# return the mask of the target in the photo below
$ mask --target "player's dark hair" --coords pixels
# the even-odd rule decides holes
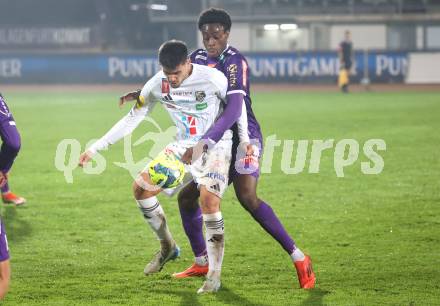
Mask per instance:
[[[184,63],[188,57],[188,50],[186,45],[183,41],[175,40],[171,40],[162,44],[159,49],[158,54],[159,58],[159,62],[163,67],[168,69],[173,70],[179,65]]]
[[[224,26],[224,31],[230,31],[232,23],[231,20],[230,16],[225,10],[217,8],[209,8],[201,13],[198,20],[198,26],[199,30],[201,30],[203,25],[208,24],[218,23]]]

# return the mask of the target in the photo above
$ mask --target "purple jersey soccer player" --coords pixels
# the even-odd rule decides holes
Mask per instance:
[[[224,132],[231,127],[234,132],[233,159],[237,154],[237,148],[242,147],[238,142],[236,123],[243,109],[243,103],[246,107],[248,132],[251,143],[257,143],[259,149],[254,146],[247,145],[247,160],[254,159],[257,165],[262,147],[262,136],[259,124],[252,110],[249,83],[249,71],[247,62],[243,55],[236,49],[227,44],[231,23],[230,15],[224,10],[211,8],[201,13],[198,23],[198,27],[202,34],[205,49],[196,50],[191,56],[191,62],[214,67],[223,72],[228,80],[227,105],[223,113],[203,138],[216,142],[221,138]],[[313,288],[315,283],[315,276],[313,272],[310,257],[303,254],[288,234],[270,206],[256,195],[256,190],[259,174],[259,168],[249,172],[237,171],[237,165],[233,160],[231,164],[230,179],[233,183],[237,198],[241,204],[252,216],[283,248],[290,256],[296,269],[301,288]],[[179,194],[178,200],[184,229],[190,241],[195,257],[195,263],[185,271],[172,275],[177,278],[205,275],[207,271],[206,245],[202,232],[202,220],[198,200],[199,193],[195,184],[189,184]],[[192,151],[188,150],[185,158],[188,163],[191,159]]]
[[[7,240],[5,231],[3,223],[0,218],[0,300],[5,296],[8,290],[9,286],[10,276],[9,253]]]
[[[21,146],[20,136],[16,127],[15,121],[2,95],[0,93],[0,135],[2,140],[2,144],[0,152],[0,184],[3,203],[11,203],[17,205],[25,204],[25,199],[15,194],[10,191],[7,179],[9,170],[10,170]]]

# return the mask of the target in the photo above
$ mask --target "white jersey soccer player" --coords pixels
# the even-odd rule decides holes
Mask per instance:
[[[127,115],[123,118],[100,139],[91,146],[80,158],[80,166],[85,165],[97,151],[105,149],[133,131],[152,110],[157,103],[162,104],[169,114],[178,130],[176,137],[177,141],[170,143],[161,154],[173,154],[180,159],[187,149],[195,146],[212,125],[222,110],[222,102],[226,102],[227,90],[227,78],[217,69],[190,63],[186,47],[184,43],[177,41],[170,41],[163,44],[159,50],[159,60],[163,69],[154,76],[146,83],[141,91],[136,104]],[[220,211],[220,200],[228,184],[229,167],[231,160],[232,132],[227,130],[219,142],[214,145],[201,158],[195,159],[189,167],[194,180],[199,185],[202,211],[206,230],[207,249],[209,261],[209,271],[204,285],[199,289],[198,293],[213,292],[219,290],[221,269],[224,251],[224,225],[222,215]],[[179,256],[180,251],[173,238],[167,226],[164,212],[156,197],[160,191],[145,188],[145,182],[150,183],[148,171],[142,171],[134,185],[134,195],[145,220],[151,227],[156,234],[161,243],[161,249],[144,269],[144,274],[149,274],[159,272],[167,261],[174,259]],[[241,118],[241,125],[246,125],[245,121]],[[247,142],[246,135],[242,140]],[[248,129],[243,127],[243,132]]]
[[[179,158],[187,149],[196,145],[201,138],[213,124],[221,112],[222,108],[222,101],[226,101],[227,80],[222,73],[215,69],[201,65],[192,64],[192,74],[184,80],[178,88],[173,89],[162,70],[153,76],[144,86],[140,94],[138,103],[133,107],[127,115],[123,118],[101,138],[88,149],[94,154],[107,148],[132,132],[151,112],[157,103],[161,104],[168,112],[177,129],[176,141],[169,144],[164,151],[171,152]],[[222,138],[221,142],[208,151],[208,156],[213,158],[217,155],[225,155],[220,159],[222,168],[213,173],[207,172],[210,167],[202,166],[197,161],[189,167],[196,183],[207,182],[206,187],[220,197],[227,186],[227,182],[230,159],[230,149],[232,145],[232,132],[228,129]]]

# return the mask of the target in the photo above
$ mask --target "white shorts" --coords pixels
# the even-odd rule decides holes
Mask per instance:
[[[228,185],[229,167],[230,167],[231,159],[232,139],[227,139],[230,137],[224,137],[199,158],[186,168],[191,173],[193,180],[197,183],[199,188],[202,185],[210,192],[221,198],[225,191]],[[167,145],[164,151],[171,151],[180,159],[188,148],[192,147],[177,141]]]

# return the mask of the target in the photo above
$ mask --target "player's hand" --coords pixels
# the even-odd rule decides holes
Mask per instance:
[[[0,188],[4,186],[7,182],[7,178],[8,179],[7,173],[2,173],[4,172],[0,171]]]
[[[254,145],[250,144],[247,144],[246,149],[246,156],[253,156],[255,152]]]
[[[80,155],[78,165],[81,167],[83,167],[92,159],[93,153],[89,151],[86,151]]]
[[[188,164],[192,164],[192,162],[197,160],[204,154],[208,152],[208,144],[204,141],[200,141],[194,146],[186,150],[181,159],[183,163]]]
[[[133,101],[137,101],[139,97],[141,91],[139,90],[135,91],[134,91],[126,93],[122,96],[119,99],[119,107],[122,107],[126,102]]]
[[[181,161],[185,164],[191,164],[191,162],[193,154],[193,147],[191,147],[187,149],[183,155],[181,159]]]
[[[254,145],[253,145],[248,142],[243,142],[239,144],[238,148],[238,152],[242,153],[240,154],[246,156],[251,156],[255,153],[255,149]]]

